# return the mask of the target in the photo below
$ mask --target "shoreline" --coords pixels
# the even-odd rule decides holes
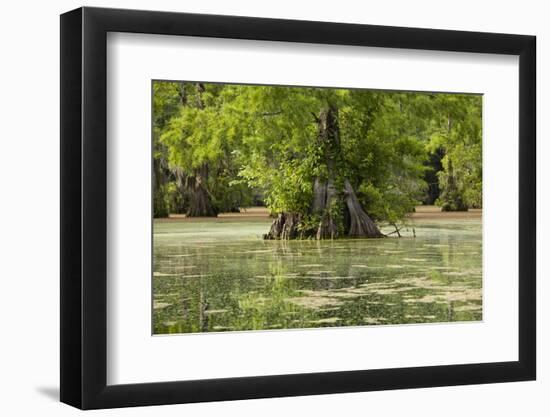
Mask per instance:
[[[240,213],[221,213],[216,217],[187,217],[183,214],[172,214],[165,218],[159,218],[153,220],[157,223],[174,222],[183,222],[187,223],[198,222],[254,221],[262,222],[271,220],[267,207],[250,207],[242,209]],[[417,206],[415,212],[410,214],[408,219],[412,221],[419,220],[482,220],[482,209],[470,209],[465,212],[442,212],[439,207],[431,205]]]

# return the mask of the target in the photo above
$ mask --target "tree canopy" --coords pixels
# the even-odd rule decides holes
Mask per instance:
[[[265,238],[289,238],[380,237],[379,223],[392,224],[396,231],[417,204],[436,202],[445,210],[464,210],[482,205],[481,117],[482,101],[480,95],[428,93],[299,87],[261,86],[155,81],[153,85],[154,197],[154,216],[161,217],[177,212],[193,216],[216,216],[219,212],[234,211],[247,206],[261,204],[268,207],[275,219]]]

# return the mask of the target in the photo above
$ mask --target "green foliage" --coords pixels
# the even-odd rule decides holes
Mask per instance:
[[[427,190],[426,176],[434,170],[430,157],[437,152],[442,152],[441,166],[436,174],[442,191],[438,201],[444,208],[455,209],[462,204],[467,207],[482,207],[481,132],[481,97],[472,95],[389,92],[361,90],[208,84],[180,82],[153,82],[154,149],[156,184],[154,199],[156,215],[165,215],[167,211],[183,210],[188,203],[174,172],[182,172],[185,178],[199,179],[216,211],[228,211],[247,206],[259,198],[275,213],[288,212],[301,214],[303,228],[318,223],[320,219],[312,214],[313,184],[316,178],[326,181],[330,174],[339,191],[346,177],[351,182],[364,209],[377,221],[398,224],[425,198]],[[319,140],[319,117],[323,110],[332,108],[337,120],[339,134],[337,142]],[[340,197],[328,211],[343,229],[343,203]]]
[[[264,191],[264,200],[267,206],[274,212],[283,212],[306,213],[311,203],[312,197],[312,185],[310,173],[304,167],[299,160],[287,161],[281,161],[276,169],[270,168],[265,160],[255,155],[250,161],[250,163],[243,167],[239,173],[249,186],[258,188]]]
[[[424,178],[426,168],[424,164],[427,157],[425,145],[428,135],[429,118],[427,114],[431,105],[430,98],[425,94],[412,93],[378,92],[375,100],[371,98],[371,111],[366,110],[358,101],[353,102],[353,107],[363,108],[362,113],[369,114],[365,122],[361,116],[356,117],[355,124],[351,125],[351,135],[357,139],[350,141],[347,154],[355,170],[350,173],[350,178],[356,179],[359,200],[370,215],[378,221],[396,224],[404,220],[407,214],[413,211],[415,206],[419,203],[426,190]],[[354,94],[364,101],[369,96],[359,91]]]
[[[478,208],[482,207],[482,96],[441,94],[437,96],[432,133],[428,145],[428,150],[433,151],[440,149],[445,153],[442,160],[443,170],[438,173],[441,191],[441,195],[438,202],[444,210],[464,210],[469,207]]]
[[[330,203],[326,215],[330,216],[336,227],[337,232],[339,236],[343,236],[345,232],[344,219],[343,213],[344,211],[344,205],[343,200],[339,198],[334,198]]]
[[[234,181],[238,176],[239,167],[236,160],[237,152],[242,139],[238,123],[232,118],[230,106],[227,105],[227,92],[224,86],[211,84],[170,82],[154,83],[154,94],[153,105],[155,128],[155,159],[164,160],[165,169],[172,174],[170,180],[174,187],[178,180],[174,172],[180,173],[180,183],[176,189],[180,196],[168,197],[170,211],[184,211],[189,199],[194,197],[185,190],[185,183],[190,179],[193,184],[199,183],[204,188],[214,212],[227,211],[234,211],[251,203],[252,199],[251,189],[245,185]]]
[[[396,225],[403,221],[408,213],[413,212],[415,207],[419,202],[412,197],[401,191],[396,187],[391,187],[382,191],[370,184],[363,184],[359,190],[363,198],[363,204],[367,207],[372,218],[379,221],[384,221],[392,225]]]

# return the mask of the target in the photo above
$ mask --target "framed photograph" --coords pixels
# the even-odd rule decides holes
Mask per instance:
[[[103,408],[534,380],[536,373],[535,37],[530,36],[84,7],[61,15],[61,401],[82,409]]]

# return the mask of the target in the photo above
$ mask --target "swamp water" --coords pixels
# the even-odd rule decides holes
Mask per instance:
[[[459,321],[477,321],[482,319],[482,248],[480,219],[450,220],[414,220],[416,238],[409,232],[402,238],[393,237],[382,239],[342,239],[331,241],[265,241],[260,237],[269,229],[270,219],[180,220],[154,221],[153,291],[153,334],[256,330]]]

